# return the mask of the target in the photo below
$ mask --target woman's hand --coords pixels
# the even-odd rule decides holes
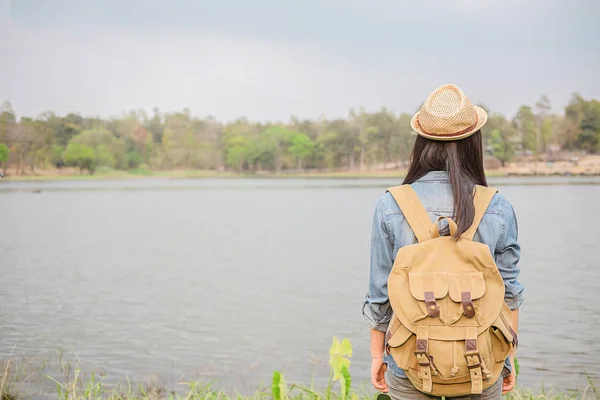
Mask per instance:
[[[379,391],[384,393],[388,392],[388,388],[387,384],[385,380],[384,374],[387,369],[387,365],[383,361],[383,357],[373,357],[371,363],[371,382],[375,389]]]
[[[513,390],[515,386],[516,382],[516,370],[514,361],[514,357],[510,357],[511,367],[511,374],[503,379],[502,392],[503,395]]]
[[[385,332],[373,329],[371,329],[370,338],[371,336],[371,344],[370,348],[371,352],[371,382],[375,389],[381,392],[388,392],[388,387],[385,381],[384,373],[387,369],[387,365],[383,361],[383,357],[385,350]]]

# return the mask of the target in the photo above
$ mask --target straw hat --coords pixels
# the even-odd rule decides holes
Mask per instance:
[[[486,111],[479,107],[473,105],[460,88],[451,84],[447,84],[439,87],[430,94],[420,110],[413,117],[411,121],[411,127],[420,135],[429,139],[441,141],[447,141],[463,139],[478,131],[487,121],[487,115]]]

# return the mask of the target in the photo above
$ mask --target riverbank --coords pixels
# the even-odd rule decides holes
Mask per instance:
[[[538,161],[530,159],[522,160],[511,163],[497,171],[508,176],[600,176],[600,155],[585,155],[587,156],[555,159],[549,158],[545,160]]]
[[[15,171],[8,170],[5,177],[1,181],[37,181],[60,180],[113,180],[136,179],[241,179],[245,178],[284,179],[311,179],[400,179],[405,176],[406,170],[401,168],[385,169],[371,169],[366,171],[354,170],[288,170],[277,173],[268,171],[244,172],[209,170],[151,170],[140,168],[129,170],[117,170],[109,168],[100,168],[92,175],[86,173],[82,174],[76,169],[72,168],[42,170],[25,175],[17,175]],[[486,168],[487,177],[533,176],[600,176],[600,155],[589,155],[584,157],[568,159],[539,161],[531,160],[522,160],[508,164],[504,167]]]
[[[149,171],[142,173],[135,171],[114,171],[89,175],[81,175],[77,173],[67,174],[63,173],[59,174],[46,172],[33,175],[14,176],[10,175],[0,179],[0,183],[10,181],[14,182],[25,181],[78,181],[101,180],[123,180],[186,179],[403,179],[406,171],[371,171],[367,172],[351,171],[323,172],[314,171],[306,172],[280,173],[240,173],[225,171],[187,170],[177,170],[175,171]],[[600,172],[558,171],[538,171],[527,169],[516,169],[490,170],[485,172],[488,178],[509,177],[540,177],[573,176],[600,176]]]

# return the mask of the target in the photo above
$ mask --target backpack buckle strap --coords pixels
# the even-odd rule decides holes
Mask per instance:
[[[435,299],[435,297],[434,292],[429,291],[425,291],[424,294],[425,303],[427,308],[428,315],[433,318],[434,318],[438,317],[440,313],[439,311],[439,307]]]
[[[515,349],[518,348],[518,335],[508,323],[507,325],[508,329],[513,338],[512,343],[512,344]]]
[[[432,375],[433,366],[432,361],[428,353],[428,345],[429,327],[425,326],[419,326],[417,329],[416,349],[414,353],[418,362],[420,377],[423,382],[423,386],[422,391],[426,393],[431,393],[433,388]]]
[[[481,394],[483,390],[483,376],[482,365],[483,361],[478,349],[477,338],[477,328],[466,328],[465,353],[466,364],[469,370],[471,383],[471,394]]]
[[[414,351],[419,367],[430,367],[431,361],[427,353],[428,347],[428,339],[417,339],[416,344],[416,351]]]
[[[471,394],[481,394],[483,391],[483,381],[481,365],[479,362],[475,367],[469,367],[469,370],[471,382]]]
[[[475,308],[470,291],[466,291],[468,292],[462,292],[461,295],[461,302],[463,309],[464,315],[468,318],[473,318],[475,315]]]

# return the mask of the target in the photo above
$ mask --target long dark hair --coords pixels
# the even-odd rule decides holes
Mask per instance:
[[[454,205],[453,218],[458,226],[458,230],[454,237],[458,238],[469,229],[473,222],[475,211],[473,196],[474,185],[487,186],[483,163],[482,135],[480,130],[467,138],[455,141],[434,141],[418,135],[411,155],[409,168],[403,184],[410,184],[432,171],[448,171],[453,194],[453,201]]]

